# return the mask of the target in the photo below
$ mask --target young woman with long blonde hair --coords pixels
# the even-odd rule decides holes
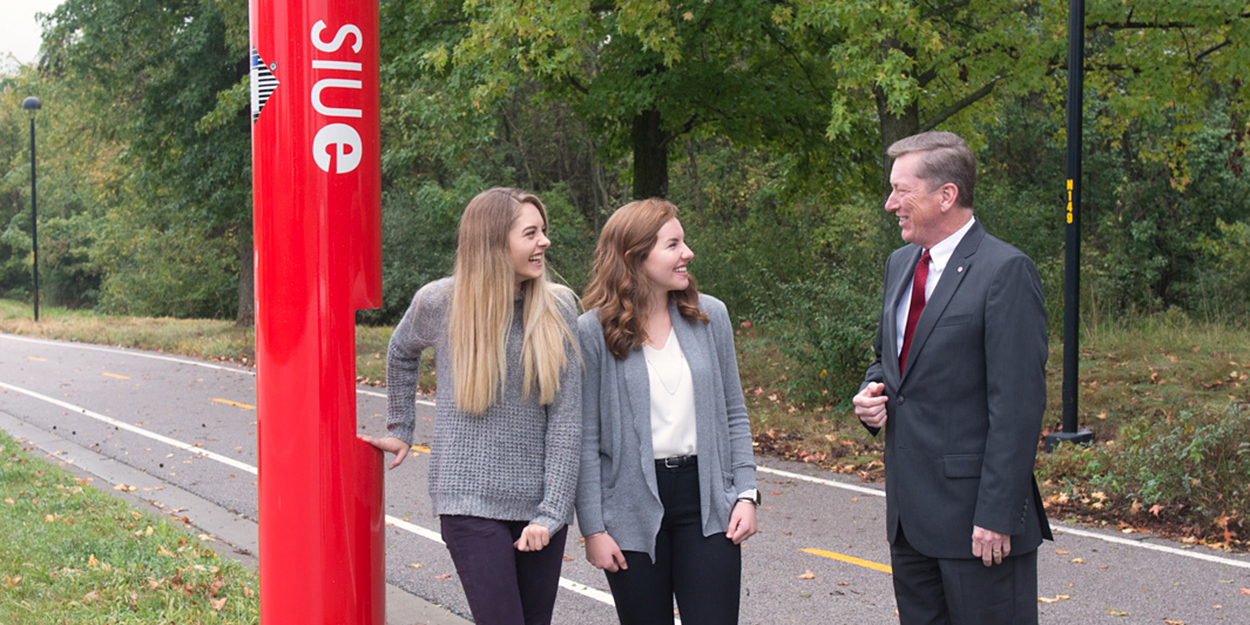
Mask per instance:
[[[741,543],[756,532],[756,488],[750,427],[738,373],[732,329],[725,305],[715,298],[699,293],[686,268],[695,255],[686,244],[675,206],[665,200],[651,199],[627,204],[616,211],[604,225],[595,254],[594,275],[582,301],[589,311],[578,319],[579,341],[584,362],[582,467],[577,496],[577,513],[589,562],[606,573],[622,625],[673,624],[672,602],[675,595],[684,625],[729,625],[737,623],[741,572]]]
[[[386,438],[362,437],[380,449],[396,454],[389,468],[399,467],[409,452],[415,421],[415,399],[421,352],[429,346],[435,349],[437,390],[429,475],[429,494],[477,624],[539,625],[551,622],[568,525],[572,517],[578,472],[582,369],[572,331],[577,314],[574,293],[547,280],[544,254],[548,246],[546,209],[538,198],[514,189],[496,188],[482,192],[467,205],[458,229],[458,245],[453,275],[421,287],[392,336],[387,353],[388,414]]]

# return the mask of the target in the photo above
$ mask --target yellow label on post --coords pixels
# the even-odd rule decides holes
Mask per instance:
[[[1068,178],[1067,183],[1068,198],[1066,214],[1066,224],[1072,224],[1074,219],[1073,208],[1073,180]]]

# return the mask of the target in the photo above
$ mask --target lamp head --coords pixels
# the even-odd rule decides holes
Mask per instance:
[[[33,119],[37,112],[42,107],[40,100],[37,98],[32,96],[24,99],[22,103],[22,108],[27,111],[29,116]]]

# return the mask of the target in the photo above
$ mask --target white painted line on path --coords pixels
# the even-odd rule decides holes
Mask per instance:
[[[187,443],[158,434],[130,424],[89,410],[85,408],[23,388],[0,382],[0,388],[7,389],[63,408],[148,438],[222,463],[246,472],[257,474],[257,469],[247,464]]]
[[[249,473],[258,474],[257,468],[233,459],[144,429],[60,400],[0,381],[0,388],[23,394],[31,398],[40,400],[103,422],[162,443],[197,454]],[[440,533],[389,515],[385,515],[385,521],[390,525],[444,545]],[[561,577],[559,581],[560,586],[594,600],[615,606],[610,594],[591,588],[583,584]]]
[[[757,472],[762,472],[792,479],[796,479],[866,494],[883,497],[885,496],[884,490],[844,483],[771,468],[761,466],[757,466]]]
[[[1239,561],[1209,554],[1148,543],[1141,540],[1130,539],[1071,528],[1070,526],[1050,524],[1053,533],[1071,534],[1077,536],[1096,539],[1108,542],[1202,560],[1235,567],[1250,569],[1250,561]]]
[[[196,366],[238,374],[256,376],[255,370],[223,366],[201,361],[165,356],[143,352],[72,342],[30,338],[0,333],[0,339],[7,339],[29,343],[81,349],[170,362],[187,365]],[[357,394],[385,399],[387,394],[356,388]],[[418,399],[416,404],[434,407],[434,402],[426,400]],[[38,359],[45,362],[47,359]]]
[[[28,343],[72,348],[146,358],[157,360],[202,367],[234,373],[255,375],[251,371],[234,367],[228,367],[200,361],[161,355],[75,342],[31,338],[0,333],[0,339],[5,339]]]
[[[1130,539],[1112,535],[1072,528],[1066,525],[1057,525],[1052,523],[1050,527],[1054,533],[1064,533],[1111,543],[1168,553],[1174,555],[1237,567],[1250,569],[1250,561],[1240,561],[1220,556],[1148,543],[1138,539]],[[884,490],[843,483],[772,468],[757,466],[757,471],[779,476],[881,497],[885,496]]]

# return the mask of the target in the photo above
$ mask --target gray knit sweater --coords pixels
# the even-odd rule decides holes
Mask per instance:
[[[429,346],[435,349],[437,392],[428,486],[435,515],[462,515],[542,524],[554,534],[571,521],[578,477],[581,428],[581,389],[583,368],[573,343],[566,344],[567,367],[560,377],[560,391],[550,405],[544,406],[522,396],[522,296],[517,296],[506,352],[508,367],[502,395],[483,415],[475,416],[460,412],[455,405],[448,318],[453,280],[447,277],[421,287],[390,339],[387,356],[388,416],[388,433],[411,445],[415,421],[415,400],[421,352]],[[558,293],[563,318],[571,330],[576,332],[576,311],[571,293]]]

